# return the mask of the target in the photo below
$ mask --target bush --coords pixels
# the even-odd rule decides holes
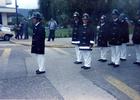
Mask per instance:
[[[61,28],[63,29],[59,28],[61,29],[57,29],[55,33],[55,37],[58,38],[62,38],[71,37],[71,28]],[[49,30],[47,28],[46,30],[46,36],[47,38],[49,34]]]

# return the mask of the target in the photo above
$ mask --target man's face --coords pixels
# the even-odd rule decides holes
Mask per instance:
[[[137,14],[136,19],[139,19],[140,17],[140,15],[139,17]]]
[[[118,16],[113,14],[112,17],[114,19],[118,18]]]
[[[79,20],[78,17],[74,17],[75,22],[76,21]]]
[[[88,23],[88,19],[83,19],[83,24],[87,24]]]
[[[33,25],[34,24],[38,23],[37,22],[37,21],[34,17],[32,20]]]

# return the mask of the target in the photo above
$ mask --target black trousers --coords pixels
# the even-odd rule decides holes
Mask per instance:
[[[55,30],[50,30],[48,38],[48,42],[49,41],[52,39],[53,42],[55,38]]]

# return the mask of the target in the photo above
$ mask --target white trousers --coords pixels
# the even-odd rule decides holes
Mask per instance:
[[[83,58],[84,60],[84,66],[89,67],[91,67],[92,54],[92,51],[80,50]]]
[[[136,62],[140,62],[140,45],[135,45],[136,58]]]
[[[111,46],[111,60],[115,65],[119,65],[120,63],[120,46]]]
[[[101,47],[100,50],[101,54],[100,52],[100,59],[106,60],[107,59],[107,55],[108,49],[107,47]]]
[[[120,51],[121,53],[120,58],[122,59],[126,59],[127,57],[127,48],[126,43],[123,43],[120,47]]]
[[[39,71],[45,71],[45,65],[44,67],[45,63],[45,55],[41,54],[35,54],[35,55],[39,69]]]
[[[81,62],[82,61],[82,57],[81,52],[79,49],[79,46],[77,45],[75,45],[76,57],[76,61]]]

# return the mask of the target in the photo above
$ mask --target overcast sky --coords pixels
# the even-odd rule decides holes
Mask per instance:
[[[38,8],[38,0],[17,0],[17,5],[18,3],[19,8],[23,8],[30,9]],[[12,0],[12,5],[9,6],[11,7],[15,7],[15,0]]]

